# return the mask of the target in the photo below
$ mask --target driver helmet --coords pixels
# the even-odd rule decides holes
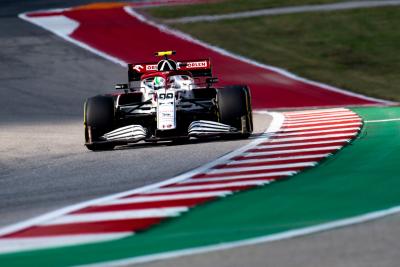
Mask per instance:
[[[157,76],[155,77],[154,78],[153,83],[153,87],[155,90],[160,89],[164,87],[165,87],[165,79],[163,77]]]

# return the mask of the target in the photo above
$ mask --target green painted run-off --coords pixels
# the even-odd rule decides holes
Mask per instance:
[[[169,220],[150,230],[121,240],[73,247],[11,254],[0,256],[0,266],[63,266],[98,262],[207,245],[261,236],[314,225],[400,205],[400,120],[390,122],[366,123],[357,139],[338,153],[324,161],[316,168],[310,169],[290,179],[260,188],[241,193],[198,207],[178,218]],[[358,108],[354,109],[365,121],[396,118],[400,118],[400,107],[389,107],[387,108]]]

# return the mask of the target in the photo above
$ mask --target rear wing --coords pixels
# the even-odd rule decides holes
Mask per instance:
[[[198,59],[200,60],[178,61],[176,63],[176,69],[179,70],[189,71],[194,77],[212,77],[211,63],[209,59]],[[158,71],[158,65],[160,62],[156,63],[152,62],[153,63],[144,63],[128,64],[128,76],[129,82],[136,81],[140,81],[142,74],[149,73]]]

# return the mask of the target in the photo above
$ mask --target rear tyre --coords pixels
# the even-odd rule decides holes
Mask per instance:
[[[251,102],[250,90],[247,86],[239,85],[232,86],[227,86],[217,91],[218,114],[220,122],[231,126],[236,128],[239,132],[237,137],[241,138],[245,138],[249,137],[253,130],[253,124]]]
[[[85,103],[85,115],[84,119],[85,133],[85,145],[88,149],[93,151],[104,150],[112,150],[115,146],[114,144],[105,142],[101,137],[106,133],[113,130],[114,124],[114,116],[115,112],[114,107],[114,100],[112,96],[96,96],[88,99]]]

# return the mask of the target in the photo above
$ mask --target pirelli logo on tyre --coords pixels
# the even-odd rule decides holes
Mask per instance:
[[[206,61],[198,61],[196,62],[188,62],[186,66],[187,69],[204,68],[207,68],[208,66],[208,62]]]

